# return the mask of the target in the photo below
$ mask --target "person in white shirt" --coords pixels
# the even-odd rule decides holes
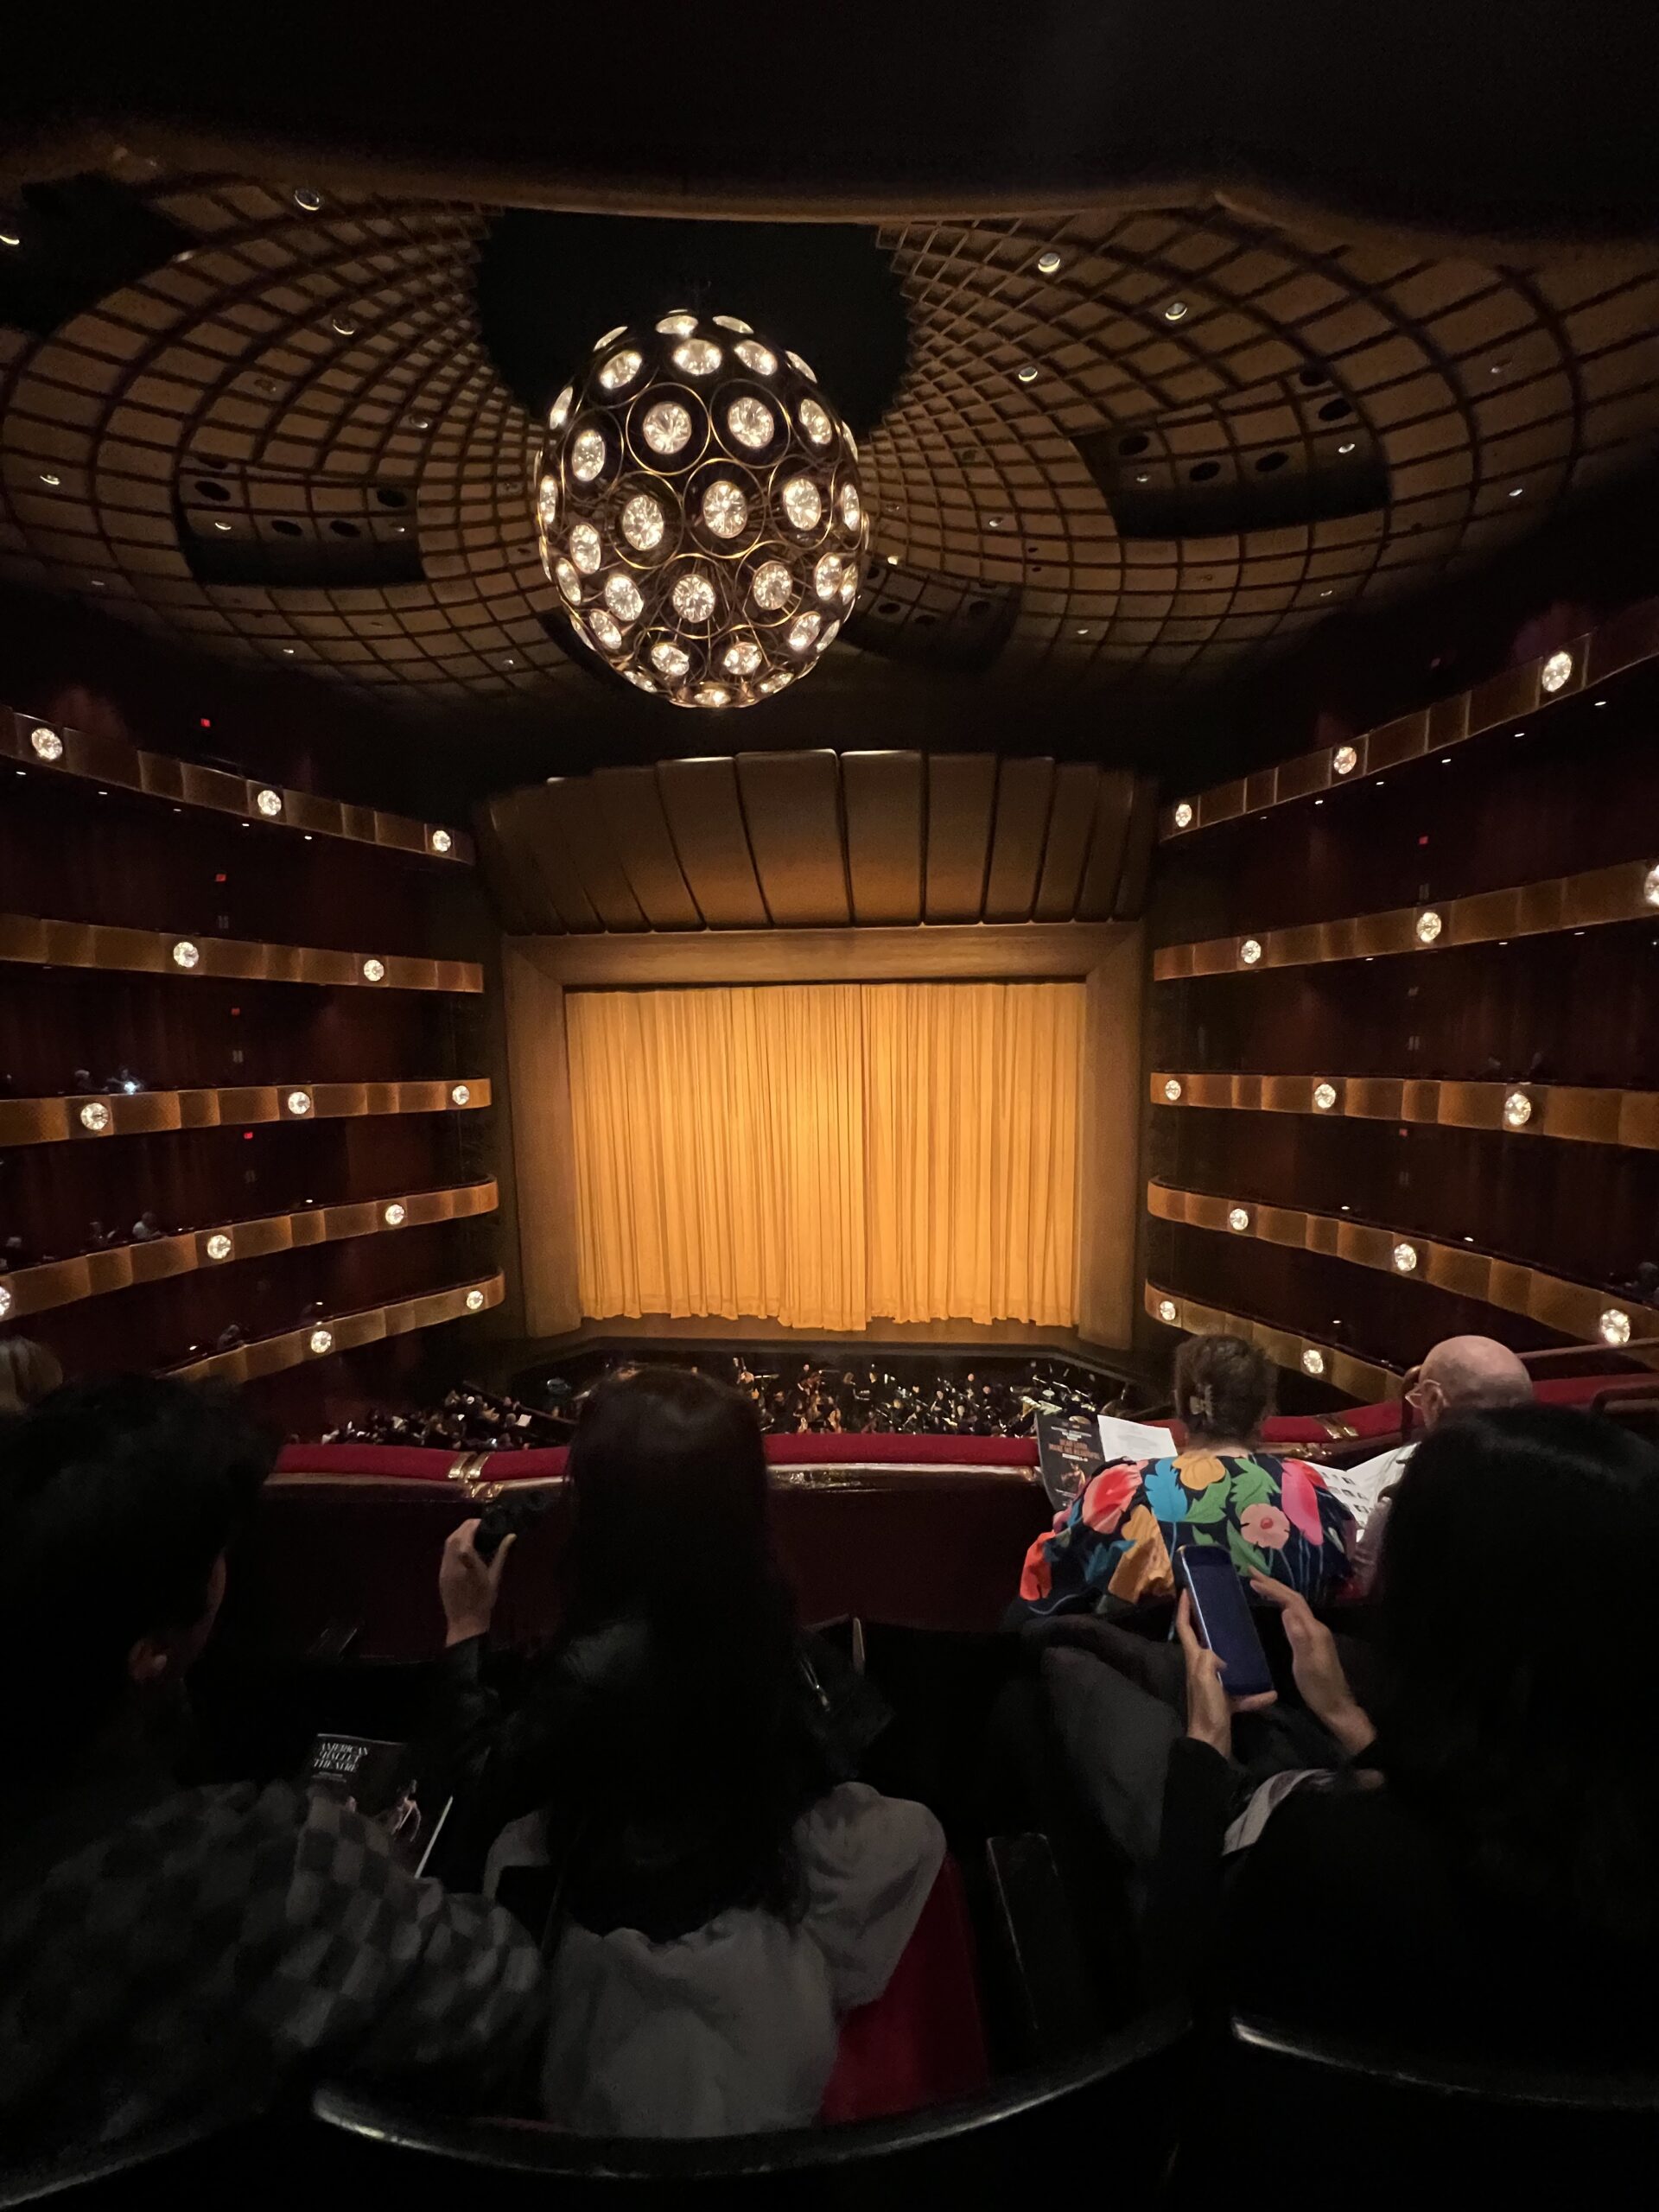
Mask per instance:
[[[1534,1395],[1531,1380],[1519,1357],[1507,1347],[1490,1338],[1471,1335],[1446,1339],[1428,1351],[1405,1398],[1419,1414],[1425,1433],[1458,1415],[1530,1402]],[[1320,1469],[1327,1487],[1354,1515],[1361,1532],[1358,1561],[1363,1580],[1368,1583],[1374,1573],[1389,1510],[1388,1495],[1404,1471],[1416,1445],[1403,1443],[1357,1466]]]

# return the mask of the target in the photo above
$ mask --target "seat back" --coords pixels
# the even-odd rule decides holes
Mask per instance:
[[[1579,2193],[1591,2176],[1649,2166],[1659,2145],[1659,2075],[1494,2060],[1446,2058],[1397,2045],[1373,2044],[1252,2017],[1236,2016],[1217,2058],[1211,2094],[1200,2100],[1205,2123],[1184,2134],[1177,2163],[1176,2205],[1206,2206],[1237,2167],[1238,2147],[1268,2114],[1294,2115],[1294,2159],[1303,2180],[1326,2174],[1344,2204],[1400,2206],[1407,2193],[1437,2182],[1448,2196],[1467,2190],[1486,2203],[1551,2204],[1569,2188]]]
[[[112,2145],[95,2145],[60,2160],[15,2168],[0,2166],[0,2212],[21,2212],[21,2208],[41,2206],[52,2212],[151,2212],[161,2204],[234,2201],[240,2212],[274,2212],[292,2203],[296,2183],[296,2144],[314,2133],[301,2113],[288,2119],[228,2122],[221,2116],[174,2124]]]
[[[1109,2142],[1115,2187],[1146,2199],[1163,2172],[1173,2137],[1179,2047],[1186,2032],[1185,2015],[1174,2008],[1148,2016],[1067,2064],[1015,2076],[980,2094],[902,2118],[764,2135],[690,2141],[582,2139],[537,2122],[450,2120],[327,2085],[315,2092],[312,2110],[346,2153],[326,2163],[342,2190],[407,2207],[466,2202],[485,2187],[492,2212],[547,2211],[553,2181],[562,2209],[647,2195],[663,2202],[665,2184],[709,2183],[720,2199],[869,2210],[872,2205],[933,2202],[995,2202],[1029,2190],[1033,2174],[1087,2172]]]

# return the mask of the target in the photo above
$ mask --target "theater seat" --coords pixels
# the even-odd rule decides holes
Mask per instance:
[[[821,2117],[827,2123],[843,2123],[912,2112],[982,2090],[989,2078],[971,1930],[960,1868],[947,1856],[893,1977],[880,1999],[851,2013],[842,2024],[836,2063],[825,2094]]]
[[[1603,2177],[1649,2171],[1659,2140],[1659,2075],[1483,2059],[1452,2060],[1395,2045],[1373,2044],[1259,2018],[1235,2016],[1204,2096],[1197,2098],[1177,2156],[1173,2203],[1208,2212],[1238,2179],[1239,2145],[1260,2138],[1264,2115],[1286,2115],[1287,2136],[1274,2155],[1276,2202],[1399,2206],[1408,2192],[1429,2184],[1488,2203],[1556,2206]],[[1294,2178],[1308,2188],[1304,2196],[1287,2185]]]
[[[1001,2081],[981,2094],[912,2114],[769,2135],[686,2141],[603,2139],[570,2136],[545,2123],[452,2120],[327,2085],[315,2093],[313,2113],[334,2134],[331,2146],[315,2145],[317,2168],[337,2193],[328,2200],[418,2206],[472,2202],[485,2194],[491,2212],[639,2199],[669,2201],[664,2184],[713,2183],[753,2203],[803,2204],[863,2212],[885,2205],[1000,2202],[1031,2190],[1034,2177],[1086,2175],[1109,2160],[1112,2198],[1146,2202],[1168,2163],[1186,2020],[1175,2007],[1147,2016],[1069,2063]]]
[[[114,2145],[97,2145],[48,2164],[11,2169],[0,2163],[0,2212],[22,2212],[22,2208],[43,2205],[56,2212],[152,2212],[162,2204],[234,2201],[240,2212],[268,2212],[292,2204],[303,2168],[302,2145],[318,2139],[302,2115],[232,2120],[222,2115],[180,2121]]]

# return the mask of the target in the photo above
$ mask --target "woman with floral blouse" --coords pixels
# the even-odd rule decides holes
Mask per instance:
[[[1326,1489],[1317,1469],[1303,1460],[1282,1459],[1259,1447],[1260,1427],[1271,1403],[1271,1367],[1260,1350],[1236,1337],[1216,1334],[1191,1337],[1180,1346],[1175,1370],[1176,1404],[1188,1436],[1186,1448],[1176,1456],[1104,1466],[1031,1549],[1025,1562],[1019,1596],[1028,1618],[1117,1609],[1174,1596],[1173,1554],[1183,1545],[1224,1547],[1242,1579],[1267,1577],[1313,1600],[1332,1592],[1351,1578],[1356,1534],[1352,1516]]]

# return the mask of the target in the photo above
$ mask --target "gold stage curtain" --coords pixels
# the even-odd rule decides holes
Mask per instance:
[[[1082,983],[917,983],[569,992],[566,1001],[575,1146],[581,1306],[585,1316],[767,1316],[791,1326],[855,1331],[877,1317],[903,1320],[1014,1319],[1072,1326],[1077,1305],[1077,1136],[1085,994]]]

